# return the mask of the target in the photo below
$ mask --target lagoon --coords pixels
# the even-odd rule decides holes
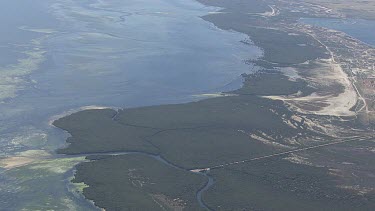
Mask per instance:
[[[375,20],[353,19],[341,19],[319,18],[304,18],[300,20],[304,23],[318,26],[336,30],[344,32],[349,35],[363,42],[369,44],[367,45],[375,46]]]

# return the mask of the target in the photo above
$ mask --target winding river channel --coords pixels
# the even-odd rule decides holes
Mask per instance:
[[[179,170],[191,172],[193,172],[188,169],[182,168],[173,164],[166,160],[161,156],[148,153],[140,152],[109,152],[105,153],[92,153],[88,154],[68,155],[56,155],[54,159],[63,158],[80,158],[90,156],[110,156],[133,155],[138,154],[136,155],[141,155],[149,157],[154,159],[166,165]],[[201,175],[207,178],[207,183],[203,186],[197,191],[196,196],[198,202],[201,207],[207,210],[211,210],[206,204],[203,199],[203,193],[209,189],[213,184],[214,186],[214,179],[205,171],[194,171],[193,173]]]

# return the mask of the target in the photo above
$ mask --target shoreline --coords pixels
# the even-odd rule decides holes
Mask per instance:
[[[50,127],[55,127],[53,124],[53,122],[64,117],[71,115],[71,114],[86,110],[96,110],[107,109],[118,110],[122,108],[117,107],[103,106],[93,105],[89,105],[87,106],[82,106],[78,108],[72,109],[66,110],[68,111],[63,111],[62,113],[51,116],[48,121],[48,125],[52,126]]]
[[[330,104],[330,106],[326,106],[324,111],[324,109],[323,108],[321,115],[327,115],[327,114],[331,116],[335,116],[335,115],[340,116],[344,116],[346,115],[342,115],[346,112],[347,109],[345,107],[345,112],[343,111],[337,111],[333,112],[333,111],[329,109],[330,107],[334,106],[334,104]],[[338,66],[341,64],[333,63],[335,64],[330,64],[332,65],[331,68],[335,69],[337,71],[344,73],[347,79],[349,80],[347,74],[342,70],[341,66]],[[282,100],[282,98],[275,98],[271,96],[269,97],[278,100]],[[315,114],[319,114],[317,111]],[[346,93],[344,92],[339,95]],[[353,106],[348,106],[350,107],[349,109]],[[332,51],[331,54],[333,57]],[[332,62],[335,62],[333,59]],[[329,112],[330,113],[325,113],[325,112]],[[349,115],[353,115],[352,113]],[[205,188],[206,187],[202,188],[205,189]],[[318,38],[317,40],[319,41]],[[264,48],[263,50],[265,51]],[[239,33],[241,33],[240,31]],[[341,102],[340,104],[342,104]],[[328,48],[327,49],[328,51]],[[341,68],[341,71],[340,70]]]
[[[45,159],[45,157],[40,158],[37,156],[33,157],[35,156],[30,155],[29,157],[25,156],[26,157],[18,156],[13,157],[15,158],[9,157],[5,159],[9,159],[5,161],[10,164],[12,165],[7,167],[11,168],[16,169],[19,167],[23,167],[29,165],[27,164],[31,164],[33,165],[37,163],[41,160]],[[87,108],[71,109],[67,110],[69,111],[65,111],[61,114],[58,114],[53,116],[48,119],[48,121],[43,120],[42,125],[46,124],[46,121],[51,127],[52,122],[56,120],[66,116],[70,114],[78,112],[83,110],[92,109],[96,109],[99,107],[85,107]],[[27,169],[29,167],[27,167],[23,169]]]

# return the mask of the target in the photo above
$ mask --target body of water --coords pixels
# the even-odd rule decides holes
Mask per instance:
[[[319,18],[305,18],[300,20],[305,23],[318,26],[336,30],[344,32],[349,35],[363,42],[369,44],[367,45],[375,46],[375,20],[351,19],[339,19]]]
[[[59,147],[63,146],[67,134],[49,125],[54,116],[85,106],[95,105],[113,107],[130,107],[185,102],[197,100],[197,95],[233,89],[241,85],[240,74],[252,72],[252,66],[246,65],[243,60],[259,57],[262,52],[256,47],[239,42],[248,38],[244,35],[218,29],[210,23],[204,21],[199,17],[218,9],[204,6],[192,0],[110,0],[106,1],[44,0],[3,0],[0,4],[0,22],[2,26],[0,44],[0,155],[3,161],[10,158],[35,159],[34,163],[16,168],[0,168],[0,208],[7,210],[35,209],[74,210],[86,210],[94,207],[70,190],[68,183],[72,174],[71,169],[76,163],[81,162],[82,158],[42,159],[49,156]]]

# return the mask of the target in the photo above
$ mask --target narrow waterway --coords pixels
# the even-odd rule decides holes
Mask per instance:
[[[203,193],[209,189],[214,183],[214,179],[210,176],[209,176],[207,172],[199,172],[199,174],[206,176],[208,180],[205,186],[200,189],[197,193],[197,198],[198,202],[201,207],[206,209],[207,210],[211,210],[205,202],[204,203],[203,197]]]
[[[161,156],[143,152],[107,152],[105,153],[91,153],[87,154],[67,155],[57,155],[53,158],[51,159],[68,158],[74,158],[92,156],[110,156],[133,155],[137,154],[139,155],[143,155],[154,159],[166,165],[179,170],[185,171],[196,174],[201,175],[207,178],[207,181],[204,186],[201,187],[196,193],[196,197],[198,202],[201,207],[207,210],[211,210],[204,201],[203,198],[203,193],[209,189],[214,183],[214,179],[210,176],[209,177],[208,172],[199,171],[195,172],[191,171],[191,170],[179,167],[170,162],[166,160]]]

